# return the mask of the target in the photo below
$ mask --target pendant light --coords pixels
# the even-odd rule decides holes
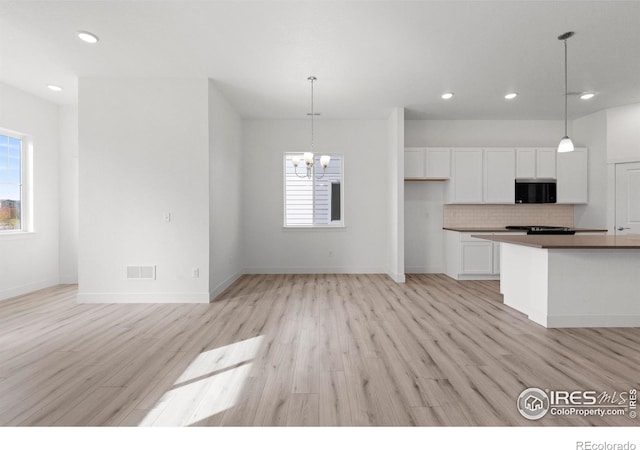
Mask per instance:
[[[558,152],[570,152],[574,151],[574,146],[571,140],[568,135],[567,126],[567,103],[568,95],[567,72],[567,40],[572,37],[575,33],[572,31],[570,31],[558,36],[558,39],[564,41],[564,80],[565,84],[564,101],[565,105],[564,116],[564,121],[565,131],[564,136],[561,140],[558,147]]]
[[[306,166],[306,175],[299,175],[297,172],[297,168],[300,162],[301,157],[295,154],[292,158],[292,163],[294,167],[295,174],[300,178],[311,178],[315,160],[313,151],[314,143],[314,116],[319,114],[314,113],[313,90],[313,83],[318,79],[314,76],[310,76],[307,78],[311,84],[311,113],[307,115],[311,116],[311,152],[304,152],[302,159]],[[319,179],[323,178],[325,174],[331,158],[327,155],[322,155],[320,159],[320,164],[323,169],[322,175],[315,177]]]

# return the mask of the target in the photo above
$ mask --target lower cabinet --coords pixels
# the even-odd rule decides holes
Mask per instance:
[[[500,267],[500,243],[471,237],[472,234],[485,234],[489,235],[497,233],[467,233],[445,230],[445,273],[452,278],[459,280],[478,280],[499,279]],[[525,234],[515,232],[509,234]]]
[[[460,241],[460,267],[459,274],[479,274],[488,275],[494,273],[493,256],[494,252],[493,247],[493,242],[480,240],[468,241]]]

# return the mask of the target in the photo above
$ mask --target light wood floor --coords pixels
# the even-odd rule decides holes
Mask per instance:
[[[618,392],[638,386],[640,370],[640,329],[544,329],[502,304],[498,282],[457,282],[441,275],[409,275],[406,284],[396,284],[384,275],[245,275],[211,305],[170,304],[108,305],[76,304],[76,286],[61,286],[0,302],[0,425],[20,426],[259,425],[425,426],[430,425],[638,425],[639,421],[623,417],[546,417],[533,423],[521,417],[516,409],[516,398],[525,387]]]

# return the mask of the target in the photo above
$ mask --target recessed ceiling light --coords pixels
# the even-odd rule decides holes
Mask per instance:
[[[506,94],[504,98],[508,100],[510,100],[516,98],[518,94],[515,92],[510,93]]]
[[[63,90],[63,88],[59,86],[51,84],[47,85],[47,87],[51,90],[57,92],[59,92]]]
[[[85,42],[93,44],[97,43],[100,39],[95,35],[89,32],[85,31],[78,31],[77,35],[78,37],[79,38]]]
[[[580,95],[579,98],[583,100],[587,100],[593,98],[595,95],[595,93],[589,92],[585,92]]]
[[[446,93],[442,94],[441,98],[447,100],[447,99],[451,99],[454,95],[455,94],[448,92],[450,93]]]

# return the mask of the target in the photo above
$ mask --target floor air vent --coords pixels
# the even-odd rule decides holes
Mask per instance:
[[[127,279],[134,280],[155,280],[156,276],[156,266],[127,266],[126,271]]]

